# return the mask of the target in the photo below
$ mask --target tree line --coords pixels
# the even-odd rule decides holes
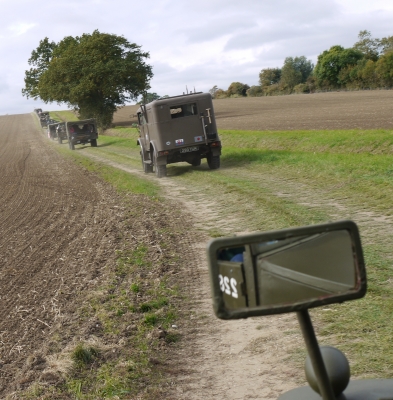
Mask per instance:
[[[247,96],[252,97],[298,93],[311,93],[317,91],[325,91],[343,89],[354,90],[388,88],[393,88],[393,36],[385,37],[381,39],[373,38],[370,31],[364,30],[359,33],[357,42],[350,48],[345,48],[339,45],[332,46],[329,50],[323,51],[318,57],[316,66],[304,56],[286,58],[282,67],[262,69],[259,75],[259,85],[250,86],[240,82],[232,82],[226,91],[215,86],[209,91],[214,98],[239,97]]]

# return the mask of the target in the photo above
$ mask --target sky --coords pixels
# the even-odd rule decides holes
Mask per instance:
[[[335,45],[340,45],[346,48],[353,46],[361,30],[369,30],[374,38],[393,36],[393,0],[206,0],[188,1],[150,0],[0,0],[0,115],[32,112],[35,107],[50,110],[68,109],[64,104],[51,103],[45,104],[39,100],[28,99],[22,95],[25,73],[30,67],[28,63],[31,53],[45,37],[57,43],[67,36],[79,36],[97,29],[101,32],[123,36],[130,42],[141,46],[141,50],[151,55],[147,62],[152,66],[154,76],[151,81],[149,92],[171,96],[181,94],[187,90],[207,92],[214,86],[226,90],[232,82],[240,82],[250,85],[257,85],[260,71],[266,68],[282,67],[286,57],[304,56],[315,64],[319,54]]]

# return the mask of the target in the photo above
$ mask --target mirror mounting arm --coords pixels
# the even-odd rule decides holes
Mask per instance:
[[[323,400],[336,400],[323,360],[318,343],[312,323],[308,310],[297,311],[297,316],[310,358],[318,384],[321,396]]]

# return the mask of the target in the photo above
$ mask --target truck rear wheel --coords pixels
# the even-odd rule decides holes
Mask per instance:
[[[97,147],[97,139],[92,139],[91,142],[91,147]]]
[[[167,168],[166,164],[162,165],[157,165],[157,157],[155,152],[154,154],[154,167],[156,175],[159,178],[165,177],[167,174]]]
[[[219,169],[220,167],[220,155],[216,155],[216,156],[209,153],[207,156],[207,160],[209,168],[212,169]]]
[[[160,178],[164,177],[168,174],[167,173],[166,165],[156,165],[155,168],[155,172],[157,177]]]

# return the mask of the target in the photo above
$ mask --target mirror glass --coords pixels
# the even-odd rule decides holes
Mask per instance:
[[[243,318],[250,315],[260,315],[294,311],[363,296],[365,292],[365,276],[362,251],[356,225],[340,226],[333,224],[324,225],[318,230],[315,226],[224,239],[220,238],[209,243],[208,250],[213,297],[216,310],[227,318]]]

